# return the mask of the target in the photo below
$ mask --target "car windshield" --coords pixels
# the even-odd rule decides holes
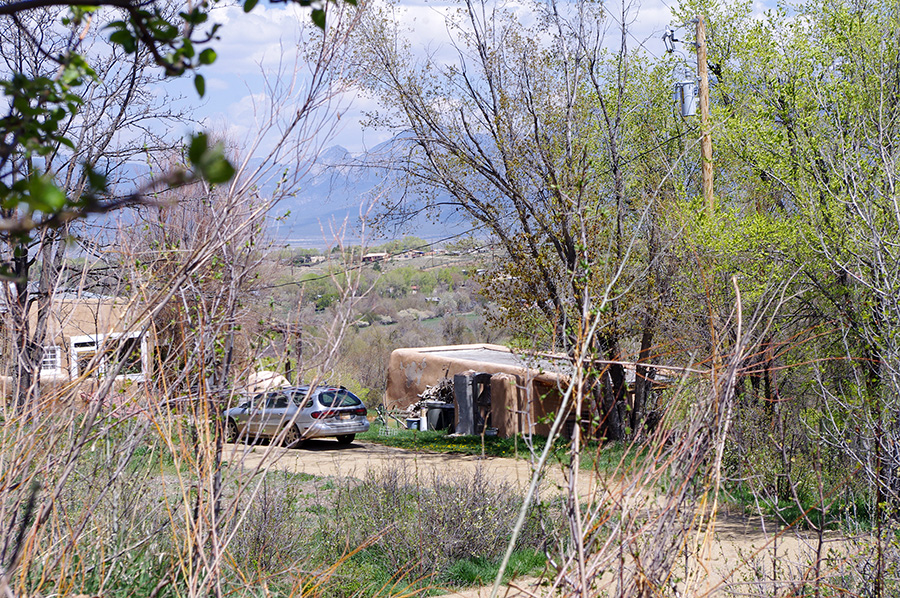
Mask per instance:
[[[348,391],[344,390],[330,390],[321,392],[318,396],[320,404],[326,407],[347,407],[358,406],[362,404],[359,398]]]

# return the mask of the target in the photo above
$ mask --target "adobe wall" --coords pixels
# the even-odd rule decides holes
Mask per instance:
[[[439,347],[398,349],[392,352],[389,365],[384,403],[388,409],[403,409],[419,400],[418,396],[429,386],[437,383],[440,379],[470,372],[482,372],[492,374],[491,387],[491,419],[500,436],[507,437],[530,429],[532,433],[545,435],[549,433],[549,422],[561,404],[561,398],[557,389],[560,377],[555,374],[514,366],[453,357],[453,351],[484,348],[496,351],[512,353],[508,348],[494,345],[464,345]]]
[[[121,301],[106,299],[85,299],[80,301],[68,300],[60,300],[55,302],[48,325],[48,338],[88,335],[104,335],[116,332],[125,332],[129,323],[126,318],[127,306]]]
[[[74,380],[66,373],[55,376],[43,374],[41,378],[41,394],[42,408],[47,406],[64,407],[72,407],[78,410],[86,410],[91,403],[96,400],[96,393],[101,382],[96,378],[88,378],[80,380]],[[109,392],[104,401],[108,408],[128,406],[130,408],[136,405],[147,401],[145,385],[126,380],[114,380]],[[13,396],[13,383],[12,376],[0,375],[0,398],[9,406]]]
[[[418,395],[442,378],[449,377],[470,371],[498,374],[505,373],[524,378],[529,375],[525,368],[450,357],[445,353],[458,350],[486,348],[507,353],[511,352],[507,347],[480,344],[421,348],[406,348],[394,350],[391,355],[388,370],[385,404],[388,409],[404,408],[418,400]],[[547,375],[535,375],[532,371],[531,378],[547,377]]]
[[[96,392],[99,382],[95,376],[74,380],[70,374],[70,341],[72,337],[91,335],[106,335],[116,332],[126,332],[128,325],[128,304],[116,299],[102,298],[64,299],[55,299],[47,324],[46,345],[56,344],[60,350],[60,369],[57,373],[45,371],[41,373],[41,395],[50,403],[56,405],[71,405],[77,408],[85,407]],[[144,386],[127,380],[115,380],[107,400],[111,404],[132,402],[144,392]],[[12,375],[0,375],[0,396],[8,402],[13,395]],[[36,310],[32,309],[28,315],[33,326],[36,321]]]

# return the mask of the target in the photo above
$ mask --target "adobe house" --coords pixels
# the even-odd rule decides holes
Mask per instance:
[[[362,263],[371,263],[385,261],[390,259],[390,254],[382,252],[371,252],[373,253],[368,253],[362,256]]]
[[[132,328],[128,302],[122,299],[85,292],[75,293],[62,291],[54,294],[41,367],[41,383],[44,390],[61,389],[80,379],[84,393],[91,393],[103,376],[112,371],[117,363],[125,361],[115,380],[116,387],[123,388],[145,381],[149,376],[150,361],[148,339]],[[4,396],[9,396],[11,391],[12,345],[9,335],[4,332],[2,342],[4,360],[0,384]],[[90,367],[91,362],[98,353],[103,355]],[[6,305],[0,305],[0,312],[7,312]],[[31,313],[32,323],[35,316]]]
[[[567,382],[570,366],[566,360],[544,355],[528,355],[515,353],[506,347],[488,344],[464,345],[398,349],[392,352],[388,369],[385,405],[388,409],[403,409],[419,400],[418,395],[443,378],[454,378],[455,393],[457,397],[467,391],[465,379],[471,380],[472,398],[477,419],[480,409],[485,419],[489,412],[491,425],[496,428],[499,436],[507,437],[528,431],[544,435],[548,434],[552,418],[561,404],[561,396]],[[456,430],[464,434],[469,423],[459,408],[457,398]],[[573,414],[569,426],[574,425],[575,418]]]
[[[453,378],[456,432],[475,433],[480,432],[479,424],[483,421],[496,428],[498,436],[507,437],[521,433],[547,434],[558,410],[572,370],[571,363],[564,356],[540,353],[517,353],[504,346],[485,344],[396,349],[390,356],[384,405],[389,409],[403,409],[417,402],[426,388],[445,378]],[[673,369],[650,366],[656,369],[654,388],[664,387],[679,375]],[[634,363],[624,364],[629,395],[626,400],[632,400],[636,368]],[[572,412],[563,429],[563,436],[570,436],[578,418]],[[472,406],[460,409],[461,403]]]

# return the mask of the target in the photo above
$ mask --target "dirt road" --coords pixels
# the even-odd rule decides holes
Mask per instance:
[[[525,459],[417,452],[371,443],[358,441],[348,446],[340,446],[332,439],[308,440],[301,449],[288,449],[263,445],[226,445],[225,458],[232,463],[242,463],[245,468],[257,467],[263,459],[269,464],[267,468],[323,476],[344,476],[361,478],[369,471],[397,465],[406,465],[413,469],[421,476],[430,477],[432,473],[458,475],[473,475],[479,467],[483,474],[495,479],[501,479],[523,491],[527,488],[532,476],[532,465]],[[542,492],[558,492],[568,487],[569,483],[561,467],[550,466],[544,473]],[[584,496],[595,490],[598,480],[588,472],[581,472],[577,481],[580,496]]]
[[[521,459],[416,452],[365,442],[342,446],[330,439],[307,441],[303,448],[290,450],[268,445],[226,445],[224,459],[245,469],[279,470],[316,475],[363,478],[368,471],[403,465],[413,468],[418,476],[429,477],[434,473],[445,475],[473,475],[479,469],[491,479],[502,480],[524,491],[531,479],[532,469],[529,461]],[[694,579],[690,588],[680,587],[681,595],[699,596],[720,595],[722,585],[748,583],[744,590],[760,591],[773,579],[801,576],[809,557],[814,551],[814,539],[807,534],[793,532],[775,537],[776,527],[770,523],[764,527],[760,519],[720,512],[715,523],[714,539],[702,560],[691,559],[676,566],[675,576]],[[558,464],[545,470],[541,493],[558,493],[569,487],[567,476]],[[502,594],[510,597],[543,596],[547,589],[535,585],[535,580],[523,580],[518,588],[505,588]],[[586,497],[599,490],[606,483],[589,472],[581,472],[577,481],[579,496]],[[487,598],[490,588],[476,588],[448,595],[457,598]],[[836,549],[843,551],[841,538],[829,538],[825,550]]]

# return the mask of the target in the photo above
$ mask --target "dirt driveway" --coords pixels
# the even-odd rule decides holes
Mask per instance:
[[[330,439],[307,441],[303,448],[290,450],[268,445],[227,445],[223,457],[232,464],[240,464],[246,469],[282,470],[319,476],[364,477],[368,471],[405,464],[414,469],[418,476],[429,477],[434,474],[473,475],[478,468],[490,478],[503,480],[524,491],[531,479],[532,465],[525,459],[417,452],[359,441],[344,447]],[[715,538],[702,562],[685,562],[676,573],[680,577],[694,577],[695,581],[687,595],[699,596],[723,594],[718,589],[723,583],[748,581],[756,592],[763,588],[754,578],[778,579],[782,575],[796,576],[802,573],[804,563],[813,551],[813,541],[803,533],[790,533],[776,537],[773,533],[775,526],[770,523],[764,528],[760,519],[725,513],[719,513],[715,525]],[[545,471],[541,493],[559,493],[569,486],[566,476],[560,465],[553,465]],[[577,484],[580,497],[586,497],[605,484],[590,472],[580,472]],[[542,595],[541,587],[533,585],[533,580],[522,581],[522,590],[508,589],[510,597]],[[483,598],[489,595],[489,588],[476,588],[449,595],[459,598]],[[842,547],[843,538],[830,538],[825,550]]]
[[[491,479],[501,479],[523,491],[527,488],[532,476],[532,468],[529,460],[499,457],[483,457],[467,455],[417,452],[366,442],[357,441],[347,446],[342,446],[330,439],[308,440],[301,449],[286,449],[264,445],[226,445],[224,458],[233,463],[242,463],[245,468],[258,467],[264,458],[270,469],[284,470],[294,473],[306,473],[318,476],[341,476],[361,478],[370,470],[379,470],[389,466],[408,465],[420,476],[429,477],[434,473],[456,475],[473,475],[478,468]],[[568,486],[568,481],[561,467],[557,465],[548,468],[544,473],[543,492],[559,492]],[[588,472],[581,472],[577,481],[580,496],[585,496],[596,489],[597,479]]]

